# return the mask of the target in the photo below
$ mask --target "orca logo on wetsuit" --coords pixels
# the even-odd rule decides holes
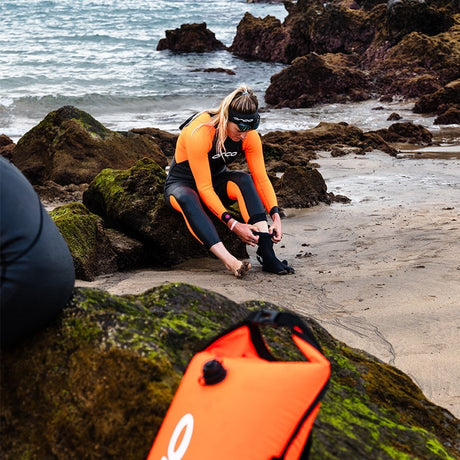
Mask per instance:
[[[238,154],[238,152],[222,152],[221,154],[217,153],[212,156],[211,158],[214,160],[220,159],[222,157],[229,158],[236,157]]]

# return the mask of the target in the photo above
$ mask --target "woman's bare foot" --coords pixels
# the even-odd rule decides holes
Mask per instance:
[[[251,267],[250,261],[240,261],[229,252],[225,247],[222,242],[218,242],[210,248],[210,251],[223,262],[227,270],[231,272],[238,278],[243,278],[248,271]]]
[[[240,267],[235,274],[236,277],[241,279],[242,278],[244,277],[251,267],[251,265],[249,261],[245,260],[244,262],[243,260]]]
[[[249,261],[239,261],[237,258],[233,263],[229,264],[225,264],[227,269],[231,272],[238,278],[240,278],[240,279],[244,277],[251,267],[251,265]]]

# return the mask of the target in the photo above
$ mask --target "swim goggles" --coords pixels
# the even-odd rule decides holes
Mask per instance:
[[[257,129],[260,123],[260,116],[257,111],[251,114],[244,114],[237,112],[229,107],[228,113],[229,117],[228,120],[234,123],[238,126],[239,131],[243,132]]]

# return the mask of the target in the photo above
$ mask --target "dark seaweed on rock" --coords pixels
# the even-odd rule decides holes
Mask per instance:
[[[54,324],[16,348],[2,353],[1,405],[0,410],[2,442],[0,456],[5,459],[31,458],[102,459],[114,458],[145,459],[190,357],[219,332],[242,319],[254,308],[279,308],[268,303],[254,301],[238,304],[218,294],[185,284],[169,284],[152,289],[142,294],[118,297],[96,289],[77,288],[70,303]],[[446,410],[430,403],[407,375],[361,351],[350,348],[335,339],[315,321],[305,317],[332,365],[332,378],[313,431],[312,459],[352,459],[387,458],[453,459],[460,456],[458,441],[459,421]],[[286,359],[298,359],[291,341],[283,330],[271,330],[265,336],[275,354]]]

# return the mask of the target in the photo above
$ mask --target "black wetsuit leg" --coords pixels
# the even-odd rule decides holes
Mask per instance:
[[[40,329],[57,316],[68,301],[73,291],[75,276],[73,261],[67,245],[56,226],[44,208],[32,186],[17,168],[5,159],[0,157],[0,340],[2,346],[10,346]]]
[[[175,199],[188,223],[189,228],[194,236],[208,249],[221,240],[213,223],[203,207],[198,192],[191,186],[176,181],[167,183],[165,190],[165,198],[167,203],[174,208],[171,202],[172,197]]]
[[[252,224],[260,221],[267,220],[263,204],[258,194],[252,178],[249,174],[243,171],[230,170],[226,170],[213,177],[213,187],[222,202],[226,206],[227,206],[235,201],[229,198],[227,192],[227,186],[229,182],[235,183],[241,191],[249,217],[248,223]]]

